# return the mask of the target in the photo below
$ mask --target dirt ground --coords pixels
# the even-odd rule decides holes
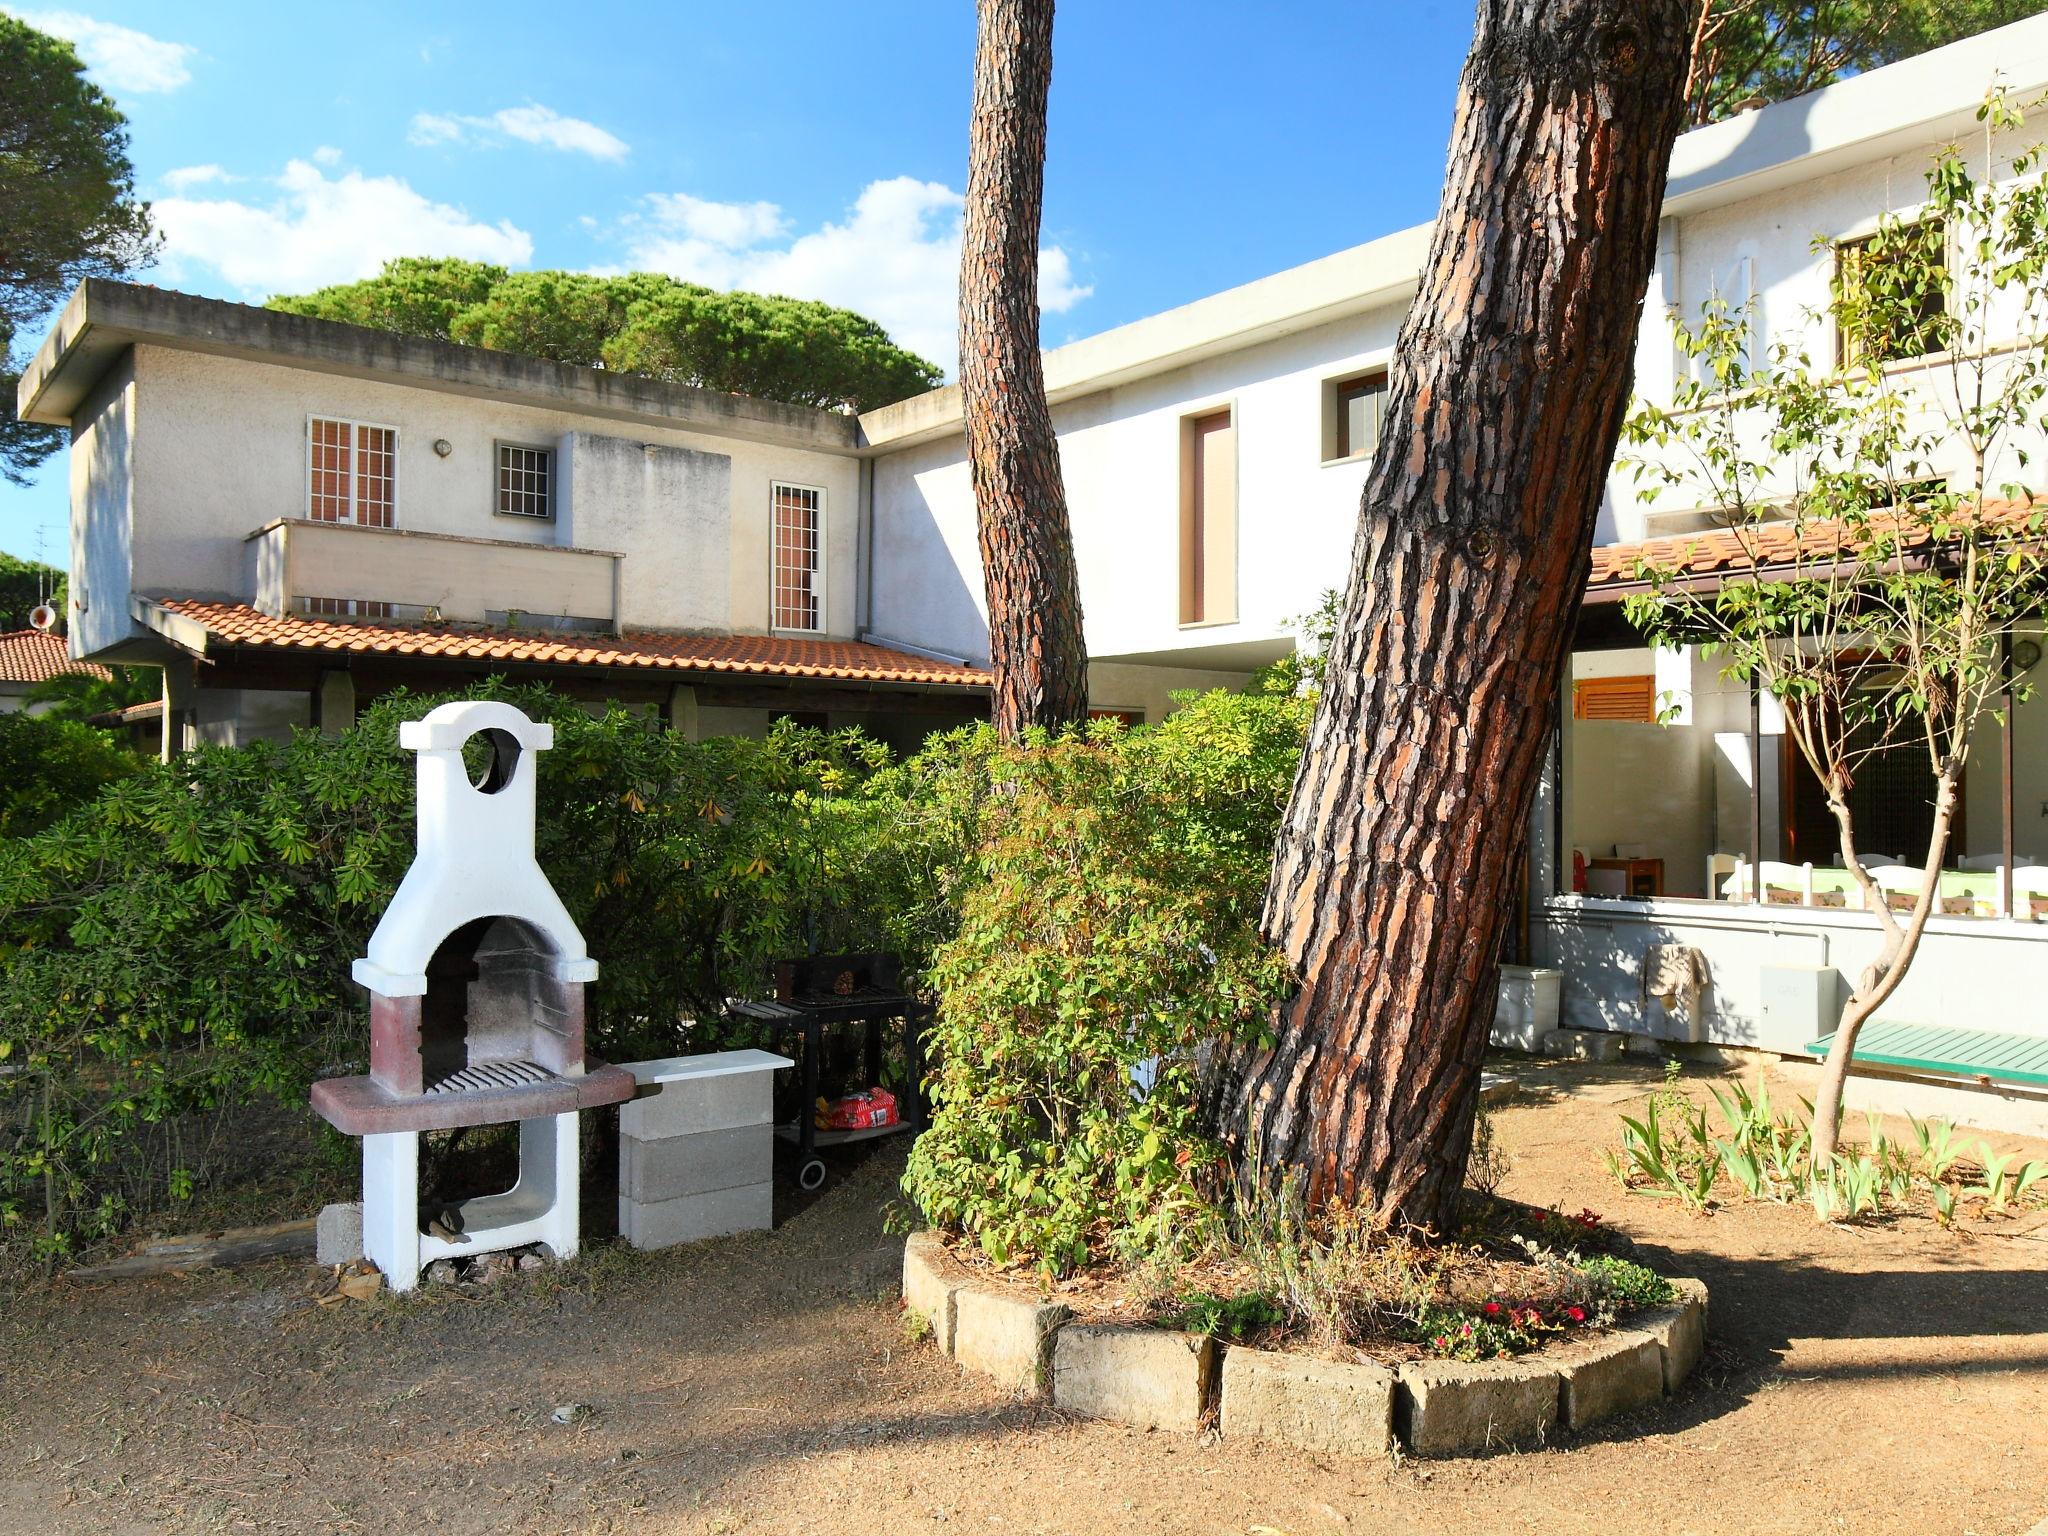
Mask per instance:
[[[1646,1068],[1516,1064],[1537,1092],[1495,1116],[1516,1164],[1503,1193],[1604,1212],[1669,1272],[1702,1276],[1713,1289],[1710,1355],[1682,1398],[1537,1452],[1431,1463],[1332,1458],[1085,1422],[1011,1400],[902,1334],[894,1295],[900,1243],[881,1234],[879,1212],[894,1193],[900,1143],[853,1167],[776,1231],[646,1256],[609,1247],[557,1272],[473,1296],[447,1290],[322,1310],[307,1301],[305,1268],[289,1263],[86,1287],[62,1282],[0,1303],[0,1532],[312,1531],[563,1532],[1184,1532],[1236,1536],[1326,1536],[1385,1531],[2025,1533],[2048,1514],[2048,1219],[2010,1223],[1995,1236],[1948,1233],[1925,1221],[1822,1231],[1804,1211],[1744,1205],[1704,1218],[1618,1191],[1598,1163],[1617,1109],[1653,1086]]]

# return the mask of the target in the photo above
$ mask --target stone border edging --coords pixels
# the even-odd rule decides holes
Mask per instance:
[[[1223,1345],[1210,1337],[1145,1326],[1076,1324],[1063,1304],[1021,1299],[982,1285],[927,1231],[906,1240],[903,1276],[904,1306],[925,1319],[943,1353],[1023,1394],[1080,1414],[1150,1428],[1196,1432],[1213,1413],[1224,1437],[1254,1436],[1324,1453],[1383,1455],[1397,1444],[1412,1455],[1448,1455],[1541,1443],[1559,1424],[1576,1431],[1676,1393],[1698,1363],[1704,1347],[1708,1290],[1698,1280],[1672,1279],[1676,1303],[1632,1317],[1620,1328],[1507,1361],[1418,1361],[1393,1368]]]

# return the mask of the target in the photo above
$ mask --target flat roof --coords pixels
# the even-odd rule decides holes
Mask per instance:
[[[849,414],[705,390],[643,377],[289,314],[150,286],[90,278],[78,286],[19,382],[18,413],[25,420],[62,426],[126,348],[141,343],[358,378],[403,382],[422,388],[630,422],[839,454],[851,453],[859,442],[856,419]]]
[[[1682,217],[1975,129],[1976,114],[1995,75],[2022,94],[2048,84],[2048,15],[2029,18],[1782,102],[1684,133],[1673,145],[1663,215]],[[1426,223],[1044,352],[1047,397],[1056,404],[1411,297],[1427,252],[1433,225]],[[906,447],[956,433],[962,420],[959,387],[953,384],[864,414],[858,420],[868,450]]]

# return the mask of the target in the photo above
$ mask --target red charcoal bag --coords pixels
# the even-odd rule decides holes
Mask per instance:
[[[888,1090],[879,1086],[865,1092],[849,1095],[819,1109],[816,1119],[820,1129],[853,1130],[886,1127],[897,1123],[899,1116],[897,1100]]]

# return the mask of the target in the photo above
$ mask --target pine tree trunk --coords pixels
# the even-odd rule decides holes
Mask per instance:
[[[1429,258],[1398,342],[1385,433],[1364,491],[1345,607],[1328,656],[1324,688],[1276,850],[1262,925],[1302,980],[1271,1022],[1273,1044],[1221,1053],[1205,1101],[1209,1124],[1269,1186],[1296,1170],[1312,1205],[1339,1200],[1392,1221],[1447,1231],[1462,1184],[1497,981],[1497,951],[1516,889],[1516,853],[1544,758],[1550,709],[1578,611],[1596,517],[1629,392],[1641,299],[1652,263],[1669,153],[1680,118],[1693,10],[1684,0],[1482,0],[1457,106],[1448,173]]]
[[[1014,740],[1030,725],[1056,727],[1087,718],[1086,661],[1078,583],[1056,439],[1046,398],[1039,347],[1038,273],[1053,0],[980,0],[960,288],[960,382],[989,618],[994,720],[1004,739]]]

